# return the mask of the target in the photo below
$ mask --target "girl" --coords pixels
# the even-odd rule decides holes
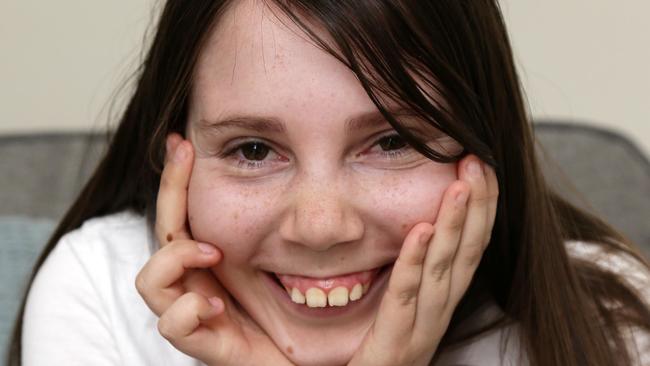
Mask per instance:
[[[25,364],[232,365],[449,365],[454,364],[629,365],[649,362],[648,262],[630,242],[597,218],[574,207],[549,190],[537,166],[533,142],[505,30],[496,1],[173,1],[166,2],[155,38],[142,67],[139,82],[103,161],[56,231],[40,259],[14,338],[11,365]]]

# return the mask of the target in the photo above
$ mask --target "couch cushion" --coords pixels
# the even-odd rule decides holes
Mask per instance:
[[[596,213],[639,245],[646,255],[650,256],[650,226],[647,221],[650,214],[650,163],[645,155],[628,139],[615,131],[571,122],[561,123],[556,122],[535,124],[535,135],[540,143],[538,155],[547,181],[565,198],[582,208]]]
[[[84,133],[63,133],[57,134],[17,135],[0,136],[0,197],[0,215],[20,215],[58,219],[71,204],[97,163],[99,155],[103,152],[107,138],[103,135]]]
[[[10,336],[17,311],[28,279],[33,265],[54,229],[54,221],[47,219],[39,219],[20,216],[0,216],[0,267],[0,360],[4,359],[7,343]]]

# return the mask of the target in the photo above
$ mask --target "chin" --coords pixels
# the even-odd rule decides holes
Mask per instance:
[[[362,340],[349,340],[345,339],[345,342],[341,342],[342,338],[338,340],[333,340],[333,343],[326,340],[315,340],[310,344],[305,344],[308,342],[298,343],[293,343],[295,348],[288,349],[285,347],[281,350],[290,361],[299,366],[331,366],[346,365],[351,359],[361,343]]]
[[[349,272],[320,276],[312,274],[300,275],[276,272],[269,268],[252,268],[238,273],[237,269],[242,267],[225,262],[212,269],[221,283],[251,317],[265,332],[288,359],[297,365],[303,366],[328,366],[345,365],[359,348],[374,322],[392,270],[392,262],[376,265],[358,272]],[[313,302],[312,292],[314,287],[320,287],[327,298],[319,305]],[[337,288],[349,297],[341,305],[332,295]],[[292,295],[292,290],[298,290],[305,295]],[[346,287],[347,293],[342,287]]]

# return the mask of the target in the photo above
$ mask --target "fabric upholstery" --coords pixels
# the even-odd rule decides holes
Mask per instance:
[[[0,211],[0,215],[22,215],[34,217],[47,217],[57,219],[63,214],[79,191],[97,162],[105,146],[106,137],[97,134],[75,133],[0,136]]]
[[[0,216],[0,266],[0,360],[4,360],[4,354],[12,329],[15,316],[21,301],[22,292],[30,276],[32,267],[54,228],[54,221],[50,219],[40,219],[16,216]]]
[[[556,123],[539,123],[535,125],[535,134],[541,144],[539,156],[546,179],[561,195],[580,207],[596,213],[639,245],[646,254],[650,257],[650,161],[630,140],[619,134],[609,130],[576,124]]]

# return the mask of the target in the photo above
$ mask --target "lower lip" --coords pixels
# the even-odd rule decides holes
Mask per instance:
[[[384,288],[391,272],[392,266],[384,266],[373,280],[367,293],[360,299],[355,301],[351,301],[345,306],[335,306],[317,307],[311,308],[304,304],[298,304],[292,301],[285,289],[276,282],[274,274],[266,272],[262,273],[265,281],[270,288],[273,294],[284,307],[289,309],[292,313],[309,318],[328,318],[365,311],[371,306],[378,301],[378,297],[383,293],[382,289]]]

